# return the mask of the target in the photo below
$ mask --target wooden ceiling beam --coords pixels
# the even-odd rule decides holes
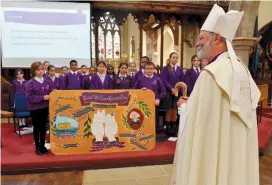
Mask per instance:
[[[213,5],[213,3],[207,2],[169,2],[165,1],[167,2],[93,2],[91,6],[95,9],[108,9],[123,10],[138,11],[159,12],[173,13],[182,14],[193,14],[197,15],[202,14],[208,14],[210,11]],[[226,2],[222,7],[226,10],[228,9],[228,5]]]

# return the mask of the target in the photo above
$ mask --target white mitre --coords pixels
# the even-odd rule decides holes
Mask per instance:
[[[225,38],[226,40],[227,49],[231,60],[234,72],[233,82],[233,86],[231,94],[231,111],[238,112],[239,112],[238,106],[240,97],[240,93],[239,68],[236,54],[235,53],[231,43],[235,35],[241,20],[244,13],[242,10],[242,12],[231,10],[229,12],[225,13],[225,11],[220,7],[216,4],[215,3],[203,25],[201,29],[201,31],[206,31],[216,33]]]

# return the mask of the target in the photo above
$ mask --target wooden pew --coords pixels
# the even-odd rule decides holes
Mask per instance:
[[[14,116],[14,113],[13,112],[5,111],[1,110],[1,118],[9,118]]]
[[[9,94],[11,90],[11,86],[12,86],[6,79],[1,76],[1,109],[4,110],[9,110]]]

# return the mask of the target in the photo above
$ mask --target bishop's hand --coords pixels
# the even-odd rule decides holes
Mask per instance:
[[[180,97],[180,98],[177,103],[177,105],[179,108],[182,104],[187,103],[188,99],[188,97],[187,96],[184,96]]]

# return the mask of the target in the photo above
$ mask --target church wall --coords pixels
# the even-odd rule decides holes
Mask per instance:
[[[127,32],[127,45],[129,49],[127,53],[128,53],[129,61],[130,62],[134,60],[131,57],[132,53],[131,49],[133,48],[131,46],[132,36],[134,36],[135,46],[136,54],[137,52],[138,47],[139,49],[140,39],[140,34],[138,26],[138,24],[134,22],[133,18],[131,14],[129,14],[129,15],[126,22],[127,24],[128,29]],[[138,63],[137,60],[136,62]]]
[[[195,50],[194,48],[190,48],[185,42],[184,44],[184,51],[183,64],[183,68],[189,69],[191,66],[191,57],[195,54]]]
[[[160,65],[161,50],[161,28],[159,28],[158,31],[158,35],[157,48],[157,52],[155,54],[157,55],[155,63],[155,65]]]
[[[122,24],[121,29],[121,49],[122,53],[121,53],[124,58],[128,56],[128,50],[129,52],[128,47],[129,49],[128,44],[128,22],[126,22]]]
[[[180,55],[181,51],[180,53],[181,47],[181,38],[179,37],[182,37],[182,28],[183,27],[179,26],[179,33],[178,44],[177,48],[178,46],[178,51],[177,52],[179,57],[178,62],[179,67],[181,62],[181,56]]]
[[[147,54],[147,46],[146,41],[147,43],[146,39],[147,35],[146,37],[146,32],[145,31],[141,31],[143,32],[143,36],[142,47],[142,56],[146,56]]]
[[[260,29],[264,26],[271,21],[272,21],[271,11],[272,9],[272,1],[261,1],[259,6],[258,21],[258,29]]]
[[[183,64],[183,68],[187,68],[187,69],[191,67],[191,57],[196,54],[196,49],[195,45],[196,39],[198,32],[196,26],[190,25],[191,26],[187,26],[184,30],[186,34],[185,33],[185,37],[184,41],[187,41],[183,43],[184,45],[184,51]]]
[[[163,51],[164,49],[163,58],[163,65],[166,65],[167,61],[168,57],[169,59],[169,54],[174,51],[174,39],[171,29],[167,26],[165,26],[164,37],[164,42]]]
[[[145,32],[146,42],[146,56],[149,57],[150,61],[151,61],[155,63],[156,63],[156,61],[154,62],[153,53],[154,55],[153,45],[152,40],[148,37],[146,33]]]

